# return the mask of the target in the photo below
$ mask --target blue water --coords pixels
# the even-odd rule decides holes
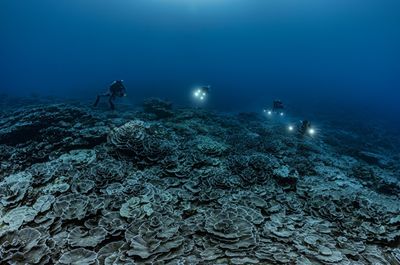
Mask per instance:
[[[398,1],[347,1],[239,0],[119,0],[114,1],[96,0],[67,0],[13,1],[5,0],[0,2],[0,91],[13,95],[49,95],[90,100],[98,93],[104,91],[110,82],[116,79],[124,79],[130,96],[123,103],[137,104],[150,95],[165,98],[182,105],[189,104],[191,88],[198,84],[209,84],[214,87],[207,107],[224,110],[259,110],[275,98],[281,99],[298,111],[335,113],[339,109],[347,109],[346,113],[389,120],[398,116],[400,109],[398,102],[400,97],[400,5]]]
[[[400,264],[400,0],[12,0],[0,0],[0,264],[135,264],[140,265],[293,264]],[[106,92],[112,81],[123,79],[128,97],[115,99],[116,110],[110,110],[105,97],[97,106],[93,106],[97,95]],[[194,97],[195,88],[206,85],[212,86],[204,99]],[[285,109],[268,113],[275,99],[281,99]]]

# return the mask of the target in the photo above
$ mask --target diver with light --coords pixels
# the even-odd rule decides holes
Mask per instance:
[[[307,135],[309,136],[313,136],[317,133],[316,132],[315,128],[312,127],[311,122],[310,122],[307,120],[303,120],[302,122],[301,120],[298,127],[288,123],[287,128],[288,133],[297,133],[298,135],[303,137]],[[297,127],[297,130],[294,129]]]
[[[284,110],[285,108],[283,102],[280,100],[274,100],[272,105],[272,109],[266,109],[262,110],[269,116],[271,116],[275,113],[279,115],[280,116],[284,116]]]
[[[284,114],[284,110],[285,108],[283,102],[280,100],[274,100],[273,103],[272,111],[278,113],[279,113],[280,116],[283,116]]]
[[[305,135],[309,135],[311,136],[315,135],[316,132],[314,128],[312,127],[311,122],[310,122],[307,120],[303,120],[300,125],[299,130],[298,130],[300,134],[304,136]]]
[[[193,93],[194,97],[198,100],[203,101],[208,97],[210,89],[211,86],[209,85],[207,86],[203,86],[196,88],[194,92]]]

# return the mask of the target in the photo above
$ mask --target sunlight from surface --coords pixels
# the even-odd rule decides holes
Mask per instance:
[[[243,3],[243,0],[153,0],[153,4],[159,4],[170,7],[190,13],[195,12],[200,12],[213,10],[214,11],[224,12],[228,9],[230,10],[235,9],[238,3]]]
[[[166,4],[173,4],[185,6],[194,6],[199,7],[209,5],[218,5],[232,3],[237,2],[234,0],[190,0],[157,0],[160,2]]]

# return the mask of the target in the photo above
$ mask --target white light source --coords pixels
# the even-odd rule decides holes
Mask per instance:
[[[196,89],[193,94],[195,98],[201,101],[204,101],[207,95],[207,93],[201,89],[199,88],[200,89]]]
[[[315,133],[315,129],[311,128],[308,130],[308,132],[310,135],[314,135]]]
[[[295,128],[291,125],[289,125],[288,128],[289,131],[293,131],[294,129]]]
[[[285,114],[282,112],[280,112],[280,116],[283,116]]]
[[[272,111],[269,110],[267,113],[268,115],[272,115]]]

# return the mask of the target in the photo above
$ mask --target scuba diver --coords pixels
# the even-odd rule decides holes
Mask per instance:
[[[207,86],[202,86],[196,89],[194,93],[194,96],[199,99],[203,101],[209,94],[209,91],[211,86],[209,85]]]
[[[274,100],[272,105],[272,109],[263,109],[264,113],[266,113],[270,116],[274,114],[275,113],[279,113],[280,116],[283,116],[284,114],[283,109],[284,111],[284,105],[282,101],[278,100]]]
[[[284,105],[282,101],[278,100],[274,100],[273,103],[272,111],[274,112],[283,111],[284,109]]]
[[[206,85],[208,86],[203,86],[200,88],[202,92],[206,95],[210,94],[209,93],[209,91],[211,87],[210,85]]]
[[[108,101],[111,109],[114,110],[115,108],[113,101],[117,97],[125,97],[126,95],[126,89],[124,85],[123,84],[123,80],[116,80],[111,84],[107,93],[97,95],[96,102],[95,100],[94,107],[96,107],[97,106],[99,102],[101,97],[107,97],[109,98]]]
[[[304,136],[304,135],[308,133],[309,134],[314,134],[314,129],[312,129],[311,124],[308,120],[305,120],[301,121],[301,122],[300,126],[298,130],[300,134]]]

